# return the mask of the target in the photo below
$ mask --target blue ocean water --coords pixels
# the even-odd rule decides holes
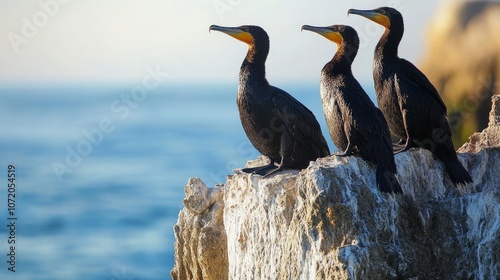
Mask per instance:
[[[0,90],[0,279],[80,279],[85,280],[100,279],[170,279],[169,273],[173,266],[173,228],[184,197],[184,186],[190,177],[199,177],[210,186],[225,181],[225,176],[258,155],[247,139],[241,127],[235,102],[236,84],[222,85],[179,85],[165,85],[134,96],[133,86],[2,86]],[[7,193],[7,165],[15,165],[16,175],[15,236],[16,272],[9,271],[9,240]],[[318,85],[283,87],[313,111],[322,126],[324,135],[334,151],[326,129],[320,102]]]

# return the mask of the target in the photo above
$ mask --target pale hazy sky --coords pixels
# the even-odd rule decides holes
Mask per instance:
[[[247,48],[244,44],[220,32],[208,33],[208,27],[212,24],[235,26],[246,24],[260,25],[267,30],[271,40],[271,49],[267,65],[269,81],[317,82],[322,66],[333,56],[335,49],[334,44],[313,33],[299,31],[303,24],[317,25],[348,24],[356,28],[361,38],[361,48],[354,66],[355,75],[361,80],[370,79],[373,50],[383,30],[374,23],[358,16],[346,16],[349,8],[369,9],[387,5],[396,7],[404,14],[406,31],[401,46],[400,55],[417,63],[424,51],[425,31],[439,4],[446,0],[434,1],[400,0],[384,1],[362,0],[341,1],[325,0],[314,1],[212,0],[53,0],[29,1],[0,0],[1,5],[0,16],[2,23],[0,27],[0,84],[13,83],[31,84],[44,83],[114,83],[139,81],[144,75],[146,66],[157,66],[169,74],[170,81],[197,83],[235,81]]]

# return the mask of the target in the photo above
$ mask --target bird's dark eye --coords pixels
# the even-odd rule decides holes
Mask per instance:
[[[380,10],[380,13],[383,15],[387,14],[386,13],[386,11],[384,10]]]

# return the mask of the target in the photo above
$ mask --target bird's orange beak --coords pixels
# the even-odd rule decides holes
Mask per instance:
[[[347,14],[354,14],[362,16],[371,20],[385,27],[385,28],[389,28],[391,24],[390,19],[381,11],[377,9],[375,10],[362,10],[350,9]]]
[[[307,30],[313,32],[314,32],[323,36],[329,40],[337,44],[341,44],[343,42],[343,38],[341,34],[337,31],[333,31],[331,27],[318,27],[306,25],[302,26],[301,30]]]
[[[213,30],[222,32],[239,40],[248,44],[252,44],[254,40],[253,36],[249,33],[245,31],[238,27],[226,27],[215,25],[211,25],[209,29],[209,31]]]

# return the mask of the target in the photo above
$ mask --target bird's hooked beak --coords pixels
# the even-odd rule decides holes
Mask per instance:
[[[313,32],[314,32],[323,36],[329,40],[337,44],[341,44],[343,42],[343,38],[341,34],[337,31],[334,31],[331,26],[325,27],[318,27],[307,25],[303,25],[301,29],[301,31],[306,30]]]
[[[239,40],[248,44],[252,44],[254,40],[253,36],[250,33],[243,30],[239,27],[226,27],[215,25],[211,25],[209,28],[209,32],[213,30],[222,32]]]
[[[348,15],[350,14],[354,14],[362,16],[371,20],[385,27],[385,28],[389,28],[391,24],[389,17],[386,15],[386,11],[384,10],[379,9],[371,10],[363,10],[349,9],[348,11]]]

